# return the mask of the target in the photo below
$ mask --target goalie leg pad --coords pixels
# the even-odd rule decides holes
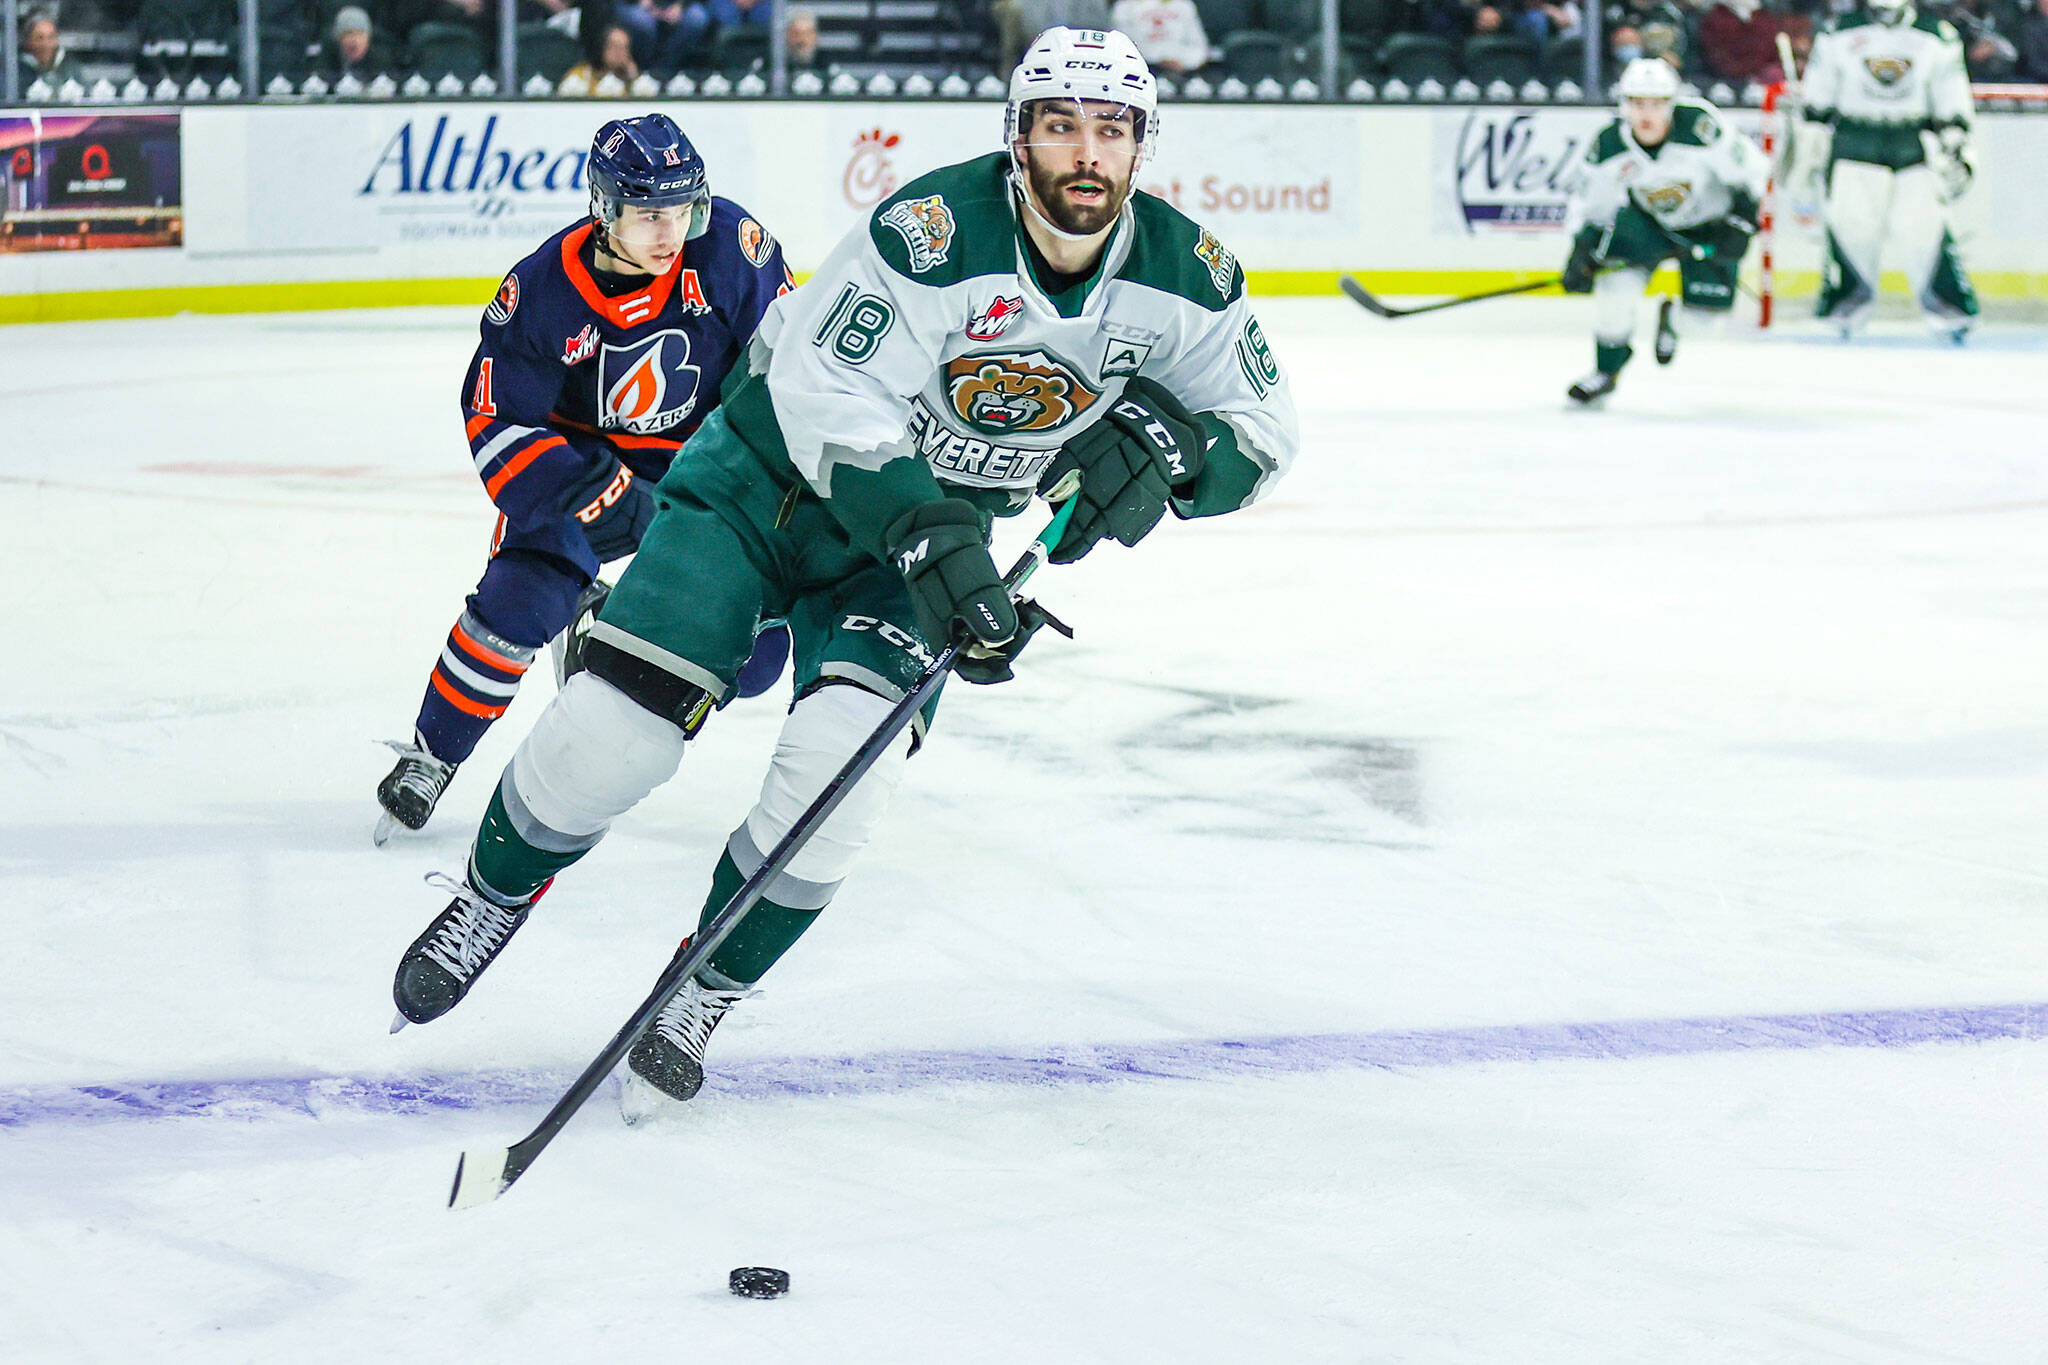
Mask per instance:
[[[538,847],[570,852],[579,841],[584,848],[596,843],[614,819],[675,774],[686,743],[685,733],[588,670],[571,677],[515,753],[501,791],[521,837]]]
[[[887,715],[896,702],[858,685],[840,682],[812,691],[797,702],[785,723],[758,800],[728,847],[738,862],[749,844],[757,859],[764,858]],[[777,903],[802,908],[821,907],[844,878],[870,838],[902,776],[911,747],[911,734],[905,729],[786,866],[782,877],[793,885],[769,888]]]
[[[1850,160],[1836,163],[1830,172],[1826,216],[1828,253],[1824,283],[1819,302],[1819,315],[1849,326],[1861,320],[1874,304],[1880,276],[1880,255],[1893,209],[1894,172],[1885,167]]]
[[[1940,198],[1938,176],[1932,167],[1922,164],[1895,172],[1892,204],[1893,236],[1910,291],[1925,314],[1944,322],[1977,315],[1978,307],[1974,292],[1962,272]]]

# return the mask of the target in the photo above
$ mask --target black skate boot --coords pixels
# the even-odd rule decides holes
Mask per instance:
[[[583,668],[583,647],[591,626],[601,611],[612,586],[601,580],[593,580],[578,596],[569,625],[549,642],[558,688]]]
[[[698,1093],[704,1080],[703,1059],[709,1037],[728,1008],[753,992],[745,988],[723,989],[707,986],[692,976],[664,1008],[648,1031],[634,1044],[627,1058],[631,1074],[620,1102],[628,1122],[634,1122],[663,1107],[666,1101],[688,1101]]]
[[[457,765],[439,760],[427,748],[423,740],[416,736],[412,745],[390,740],[384,742],[399,754],[398,761],[377,787],[377,798],[383,812],[373,832],[373,842],[380,847],[401,828],[417,831],[427,823],[457,769]]]
[[[427,882],[453,892],[454,898],[402,956],[394,981],[393,995],[400,1014],[392,1029],[393,1033],[408,1023],[425,1023],[442,1016],[460,1002],[476,979],[498,956],[552,882],[552,878],[521,905],[503,906],[483,896],[467,884],[438,873],[428,875]]]
[[[1570,386],[1568,396],[1576,403],[1586,406],[1595,405],[1612,393],[1617,388],[1617,376],[1597,369]]]
[[[1659,365],[1669,365],[1675,356],[1679,339],[1677,331],[1671,320],[1675,300],[1664,298],[1660,304],[1654,347],[1655,359]]]

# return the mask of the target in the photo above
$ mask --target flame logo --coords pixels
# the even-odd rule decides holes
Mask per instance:
[[[665,391],[665,382],[659,364],[661,346],[657,344],[632,365],[627,374],[614,384],[606,396],[606,406],[621,424],[629,424],[644,418],[658,408]]]

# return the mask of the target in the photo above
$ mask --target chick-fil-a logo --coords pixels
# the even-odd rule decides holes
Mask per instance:
[[[890,153],[901,143],[900,135],[875,128],[860,133],[856,138],[842,178],[842,190],[848,206],[859,209],[872,208],[895,191],[900,183]]]

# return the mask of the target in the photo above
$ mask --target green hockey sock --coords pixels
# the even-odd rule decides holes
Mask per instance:
[[[821,911],[787,908],[764,898],[747,913],[733,933],[720,945],[707,964],[710,970],[740,986],[752,986],[813,925]],[[744,880],[729,851],[722,853],[714,874],[710,893],[700,915],[699,930],[705,927],[729,902]]]
[[[1600,373],[1617,376],[1628,362],[1632,354],[1632,347],[1629,343],[1612,344],[1596,340],[1596,363]]]
[[[501,787],[492,796],[471,854],[471,874],[481,890],[506,903],[517,903],[528,899],[561,870],[579,860],[597,840],[593,839],[572,851],[550,851],[535,846],[520,835],[506,807]]]

